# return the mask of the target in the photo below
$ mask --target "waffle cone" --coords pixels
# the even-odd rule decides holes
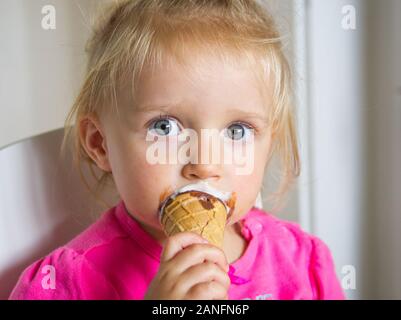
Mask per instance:
[[[162,213],[161,222],[167,235],[171,236],[177,233],[185,231],[195,232],[205,238],[210,243],[222,248],[227,215],[226,207],[220,200],[208,194],[195,191],[191,191],[177,195],[174,199],[167,202]]]

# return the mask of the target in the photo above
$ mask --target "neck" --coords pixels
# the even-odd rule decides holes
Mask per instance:
[[[164,246],[165,241],[167,238],[167,237],[163,231],[159,229],[157,229],[151,226],[143,224],[142,222],[136,219],[136,220],[143,230],[144,230],[149,234],[162,246]]]
[[[243,237],[241,234],[241,228],[240,221],[234,224],[226,227],[223,246],[223,250],[227,258],[228,264],[232,264],[242,256],[245,250],[247,245],[247,241]]]

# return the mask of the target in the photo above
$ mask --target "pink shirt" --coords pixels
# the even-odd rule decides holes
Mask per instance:
[[[162,248],[129,214],[122,200],[118,205],[105,212],[101,218],[86,230],[66,245],[57,249],[47,256],[35,262],[23,272],[9,299],[143,299],[148,286],[158,270]],[[246,250],[241,258],[231,264],[230,271],[231,285],[229,291],[229,299],[345,299],[336,276],[331,254],[327,246],[319,239],[302,231],[298,225],[280,220],[269,213],[253,207],[243,219],[242,234],[248,242]],[[50,275],[53,269],[55,277],[52,287]]]

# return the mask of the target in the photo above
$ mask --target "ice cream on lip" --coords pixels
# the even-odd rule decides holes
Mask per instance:
[[[236,192],[225,192],[217,189],[210,185],[205,181],[201,181],[196,183],[186,185],[174,191],[170,188],[160,196],[160,203],[158,212],[159,216],[159,220],[161,219],[163,212],[165,206],[169,200],[172,200],[180,194],[191,191],[209,194],[214,197],[221,201],[224,205],[226,209],[228,217],[230,217],[234,208],[236,200]]]

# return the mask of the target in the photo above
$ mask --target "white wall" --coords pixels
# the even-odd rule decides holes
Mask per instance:
[[[312,212],[311,231],[326,241],[333,253],[337,266],[338,276],[343,265],[353,265],[357,272],[357,284],[361,281],[360,275],[363,268],[360,261],[360,253],[362,232],[361,225],[365,193],[363,187],[365,183],[364,176],[364,110],[366,93],[365,78],[364,47],[365,26],[363,17],[366,9],[364,1],[360,0],[347,1],[335,0],[329,1],[309,0],[307,10],[308,75],[311,139],[311,164]],[[342,8],[346,5],[353,5],[357,13],[357,30],[345,30],[342,26],[343,15]],[[359,290],[346,291],[348,298],[358,298],[360,294]]]
[[[401,39],[401,2],[397,0],[383,1],[341,0],[321,1],[301,1],[305,6],[305,23],[306,29],[305,44],[307,61],[305,66],[301,64],[301,70],[305,71],[307,89],[300,103],[309,106],[301,110],[301,116],[308,118],[309,137],[300,142],[308,146],[310,158],[307,164],[309,168],[310,194],[300,193],[300,202],[311,200],[310,212],[304,213],[300,205],[300,216],[307,215],[310,219],[305,219],[311,231],[321,237],[330,247],[336,262],[338,275],[342,278],[341,267],[352,264],[356,270],[356,290],[346,290],[347,297],[352,299],[365,298],[401,298],[401,255],[400,251],[401,205],[400,191],[401,187],[401,146],[399,142],[401,135]],[[341,23],[344,16],[342,7],[351,4],[356,10],[356,30],[344,30]]]
[[[88,33],[87,20],[87,11],[97,3],[93,0],[73,1],[54,0],[50,1],[40,0],[1,0],[0,5],[0,33],[1,39],[0,62],[0,129],[0,148],[25,138],[62,127],[67,112],[79,84],[79,80],[83,73],[84,63],[83,45]],[[42,19],[46,15],[42,13],[42,7],[52,4],[56,10],[56,30],[46,30],[42,28]]]

